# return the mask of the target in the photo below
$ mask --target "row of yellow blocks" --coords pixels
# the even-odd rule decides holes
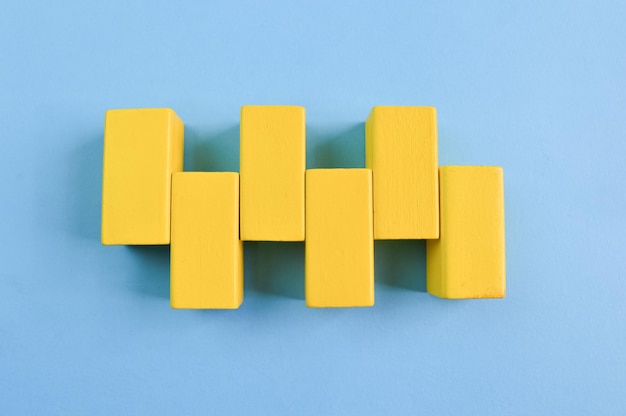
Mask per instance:
[[[431,107],[374,107],[366,123],[366,169],[306,169],[305,109],[297,106],[243,106],[241,111],[240,172],[183,172],[184,127],[179,117],[171,109],[135,109],[111,110],[106,113],[102,205],[102,243],[106,245],[138,245],[171,244],[171,305],[175,308],[238,308],[243,300],[243,241],[305,241],[305,294],[307,307],[373,306],[374,302],[374,239],[427,239],[427,291],[442,298],[497,298],[505,295],[505,253],[503,179],[502,168],[479,166],[438,166],[436,110]]]

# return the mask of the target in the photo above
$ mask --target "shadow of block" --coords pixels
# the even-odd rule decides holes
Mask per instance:
[[[298,299],[304,299],[304,242],[244,242],[245,288],[250,289],[257,292]]]
[[[134,274],[137,278],[135,285],[136,289],[141,295],[169,299],[170,295],[170,245],[156,245],[154,246],[126,246],[133,255],[137,269]]]
[[[199,129],[201,128],[185,126],[185,146],[184,171],[227,172],[239,172],[239,125],[237,125],[216,133]]]
[[[425,240],[379,240],[375,242],[374,265],[375,263],[375,277],[377,282],[390,286],[422,292],[426,292],[426,244]]]
[[[101,205],[103,150],[103,138],[101,134],[83,142],[71,155],[71,159],[68,161],[69,169],[69,186],[71,190],[68,194],[68,201],[67,220],[70,232],[78,237],[99,242],[101,238]]]
[[[307,168],[363,168],[365,165],[365,123],[360,123],[351,127],[337,135],[329,135],[324,129],[320,129],[313,127],[307,127],[307,143],[316,143],[316,147],[307,147]]]

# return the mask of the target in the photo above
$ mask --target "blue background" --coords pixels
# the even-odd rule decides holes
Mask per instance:
[[[0,7],[0,406],[1,415],[246,414],[521,414],[626,414],[626,266],[625,261],[626,3],[622,1],[536,2],[350,2],[320,1],[220,2],[128,1],[4,1]],[[104,247],[99,243],[103,117],[107,108],[172,107],[186,123],[185,161],[187,170],[238,170],[239,108],[245,104],[299,104],[307,108],[307,167],[364,166],[364,121],[373,105],[432,105],[438,107],[440,164],[493,164],[505,167],[508,296],[504,300],[446,301],[426,295],[424,242],[375,242],[376,306],[367,309],[307,310],[303,300],[303,243],[245,243],[245,304],[237,311],[174,311],[169,308],[168,247]]]

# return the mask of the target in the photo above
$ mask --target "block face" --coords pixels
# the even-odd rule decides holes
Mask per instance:
[[[182,172],[173,175],[172,184],[171,276],[171,306],[175,308],[198,309],[237,309],[243,301],[243,244],[239,238],[239,174],[229,172]]]
[[[426,239],[439,238],[438,182],[437,177],[438,157],[436,111],[434,107],[412,107],[378,106],[373,108],[366,122],[366,167],[373,170],[374,208],[374,239]]]
[[[439,239],[427,241],[427,289],[429,293],[444,298],[458,299],[467,298],[500,298],[505,296],[505,245],[503,173],[501,167],[463,166],[445,166],[440,168],[440,187],[441,231]]]
[[[303,107],[291,106],[243,106],[241,112],[240,151],[241,190],[241,240],[252,241],[304,241],[305,230],[304,205],[304,190],[306,159],[305,126],[305,111]]]
[[[306,171],[306,227],[305,260],[305,293],[307,307],[337,307],[372,306],[374,302],[373,224],[372,207],[372,186],[371,171],[367,169],[314,169]]]
[[[172,109],[126,109],[107,111],[105,119],[102,201],[102,243],[106,245],[131,244],[170,244],[170,217],[171,173],[183,170],[184,125]]]

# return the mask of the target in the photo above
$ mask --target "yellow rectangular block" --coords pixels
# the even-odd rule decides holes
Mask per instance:
[[[182,172],[173,175],[172,186],[171,296],[171,306],[175,308],[198,309],[234,309],[239,307],[243,300],[243,244],[239,238],[239,174],[230,172]]]
[[[374,302],[373,225],[372,204],[372,184],[371,169],[313,169],[306,171],[306,227],[305,260],[305,290],[306,304],[310,307],[339,307],[372,306]]]
[[[136,109],[110,110],[106,112],[104,134],[104,152],[102,198],[102,245],[141,245],[170,244],[170,204],[171,174],[183,170],[183,147],[184,127],[182,122],[172,109]]]
[[[374,239],[430,239],[439,237],[439,218],[437,173],[438,157],[436,111],[434,107],[375,106],[372,110],[366,122],[366,167],[373,170],[374,208]]]
[[[451,299],[478,298],[501,298],[505,296],[505,245],[503,173],[501,167],[463,166],[444,166],[439,169],[440,187],[441,231],[439,240],[427,240],[427,291],[435,296]]]
[[[304,188],[306,160],[305,127],[305,111],[303,107],[293,106],[244,106],[241,110],[240,149],[241,193],[241,239],[247,241],[304,241],[305,232],[304,205]]]

